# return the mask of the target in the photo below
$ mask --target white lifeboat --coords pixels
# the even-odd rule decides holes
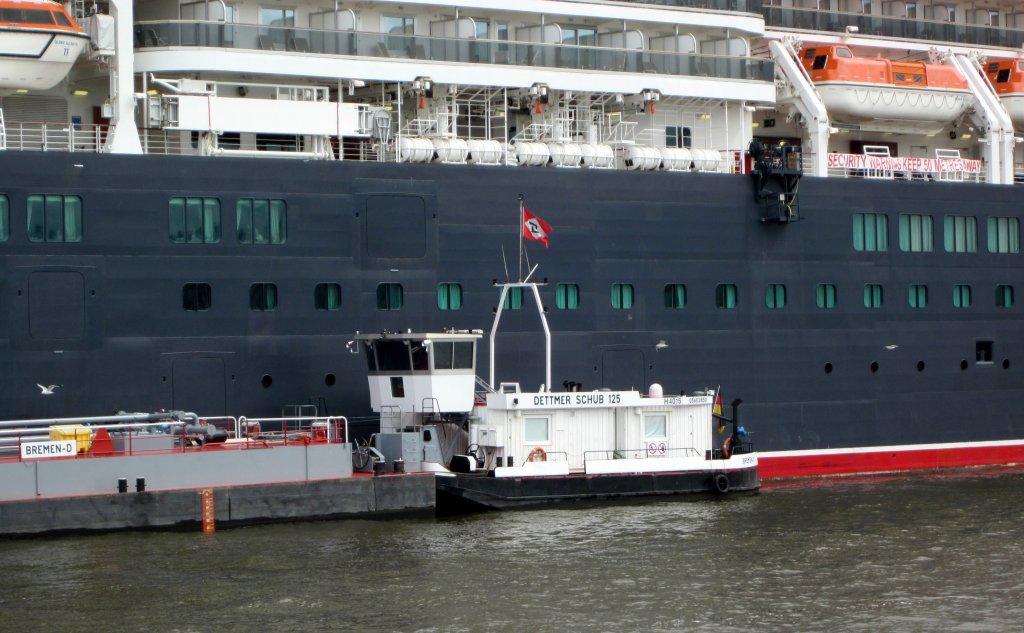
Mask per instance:
[[[88,37],[67,11],[59,4],[45,0],[0,0],[0,92],[8,93],[17,89],[45,90],[53,87],[65,78],[76,60],[86,46]]]
[[[842,120],[858,121],[887,119],[949,123],[962,115],[974,102],[966,81],[953,66],[920,62],[898,62],[887,59],[856,57],[846,46],[813,46],[802,49],[801,60],[830,114]]]
[[[1005,59],[1003,60],[993,60],[986,64],[985,69],[986,75],[1016,128],[1024,128],[1024,61],[1016,59]]]

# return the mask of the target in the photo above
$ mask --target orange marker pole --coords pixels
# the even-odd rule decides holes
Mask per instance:
[[[206,489],[201,491],[202,517],[202,532],[205,534],[213,534],[215,531],[215,512],[214,493],[213,489]]]

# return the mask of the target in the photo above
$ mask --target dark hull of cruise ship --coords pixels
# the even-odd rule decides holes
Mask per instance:
[[[997,307],[995,288],[1021,280],[1021,254],[989,253],[984,235],[987,217],[1021,217],[1019,189],[967,184],[804,178],[799,187],[800,221],[784,225],[764,223],[748,177],[738,175],[82,154],[0,151],[0,191],[9,203],[10,237],[2,242],[0,408],[3,419],[78,416],[169,408],[207,415],[278,416],[286,405],[315,403],[321,412],[363,418],[362,432],[372,431],[364,359],[345,350],[355,331],[490,327],[498,294],[491,282],[517,276],[518,198],[553,227],[549,249],[529,242],[529,260],[550,283],[542,292],[553,334],[553,382],[573,381],[584,389],[640,389],[657,382],[669,393],[721,386],[727,400],[743,398],[743,421],[761,453],[761,477],[1024,461],[1024,334],[1020,306]],[[505,311],[497,344],[497,381],[515,380],[532,389],[545,380],[541,323],[527,297],[522,309]],[[28,240],[27,197],[42,194],[76,195],[82,200],[82,238],[76,243]],[[173,243],[169,235],[169,200],[180,196],[218,199],[222,234],[218,243]],[[238,199],[283,200],[287,206],[287,240],[282,244],[240,244],[235,234]],[[883,252],[858,252],[852,244],[853,214],[886,213],[890,246]],[[897,238],[900,213],[932,216],[934,247],[930,252],[903,252]],[[979,242],[976,252],[946,253],[942,230],[946,215],[976,216]],[[342,291],[338,310],[318,310],[313,296],[320,283],[337,283]],[[274,283],[278,303],[271,311],[250,308],[251,286]],[[185,286],[200,283],[210,287],[209,309],[185,310]],[[438,285],[461,284],[461,308],[439,310]],[[559,282],[579,286],[578,308],[558,309],[555,296]],[[401,284],[401,302],[380,309],[378,285]],[[615,308],[610,297],[615,284],[633,285],[633,306]],[[685,306],[666,308],[666,284],[685,284]],[[716,287],[735,284],[735,307],[716,307]],[[818,308],[817,285],[835,285],[835,307]],[[927,307],[910,308],[909,285],[927,285]],[[882,306],[865,308],[864,285],[882,285]],[[766,307],[767,285],[784,284],[783,307]],[[956,285],[971,286],[971,306],[953,307]],[[486,351],[476,362],[486,379]],[[60,385],[49,396],[36,385]]]

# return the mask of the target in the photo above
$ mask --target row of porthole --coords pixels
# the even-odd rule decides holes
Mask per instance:
[[[872,361],[869,366],[870,371],[873,373],[877,373],[880,367],[878,361]],[[833,363],[827,362],[824,366],[824,372],[829,375],[833,370]],[[916,364],[916,368],[918,372],[923,372],[926,366],[924,361],[918,361]],[[960,369],[966,371],[970,364],[965,358],[960,361]],[[1009,369],[1010,365],[1010,360],[1004,358],[1001,363],[1002,369]],[[992,364],[994,363],[988,362],[982,364]]]
[[[332,373],[325,374],[324,382],[327,387],[333,387],[336,383],[336,376]],[[261,379],[261,384],[263,388],[270,388],[273,383],[273,377],[266,373]]]

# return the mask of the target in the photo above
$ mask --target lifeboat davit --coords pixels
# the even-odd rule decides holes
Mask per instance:
[[[87,44],[88,37],[72,17],[60,4],[46,0],[0,0],[0,91],[8,93],[16,89],[46,90],[53,87],[66,77],[72,66]]]
[[[1024,62],[1017,60],[1004,60],[992,61],[985,66],[986,75],[1009,115],[1016,128],[1024,128]]]
[[[856,57],[847,46],[814,46],[801,49],[801,60],[830,114],[841,120],[860,121],[880,119],[947,123],[957,119],[974,101],[966,81],[953,66],[920,62],[899,62],[882,58]]]

